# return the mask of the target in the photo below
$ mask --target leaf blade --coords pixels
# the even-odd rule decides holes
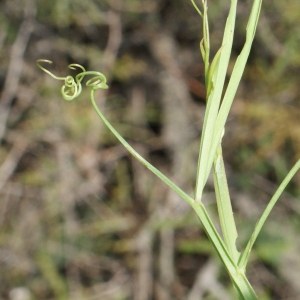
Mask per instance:
[[[286,176],[278,188],[269,202],[262,215],[258,221],[250,238],[247,245],[240,258],[238,264],[241,269],[245,271],[247,264],[250,254],[250,253],[260,231],[271,211],[279,199],[279,198],[286,187],[296,173],[300,168],[300,158]]]
[[[221,98],[223,88],[230,57],[232,46],[236,14],[237,0],[231,0],[231,5],[225,27],[222,43],[220,57],[218,60],[218,64],[215,68],[212,77],[212,89],[207,101],[207,108],[205,114],[202,135],[200,143],[200,149],[199,153],[197,175],[195,193],[195,200],[201,203],[202,192],[212,167],[213,161],[217,147],[212,148],[212,141],[214,134]],[[216,141],[219,142],[220,138]]]
[[[226,176],[225,168],[222,155],[221,143],[218,148],[214,162],[214,182],[220,223],[225,244],[231,257],[232,257],[235,263],[237,263],[240,255],[236,247],[236,241],[238,236],[236,226],[234,219],[228,187]]]

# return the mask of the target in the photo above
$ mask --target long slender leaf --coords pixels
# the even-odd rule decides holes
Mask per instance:
[[[199,154],[197,174],[195,194],[195,200],[201,203],[202,192],[212,167],[213,161],[215,155],[216,149],[212,149],[212,141],[217,117],[227,70],[229,62],[232,46],[235,23],[237,0],[231,0],[231,5],[225,27],[222,45],[222,50],[220,54],[220,58],[216,67],[212,80],[213,81],[210,95],[208,95],[207,106],[205,114]]]
[[[222,155],[222,149],[220,144],[217,150],[216,156],[214,162],[214,180],[218,211],[223,237],[229,253],[233,259],[236,264],[239,258],[240,253],[237,251],[236,244],[237,236],[238,236],[234,219],[233,214],[229,193],[226,176],[225,168]]]
[[[254,0],[254,1],[249,18],[246,31],[246,40],[243,48],[236,62],[227,88],[224,97],[217,119],[215,129],[213,136],[213,143],[211,151],[213,152],[217,149],[219,141],[223,132],[226,121],[234,98],[244,70],[250,52],[256,29],[261,8],[262,0]],[[210,156],[209,166],[213,162],[213,158]]]
[[[280,185],[271,199],[261,217],[257,223],[249,241],[244,251],[241,256],[238,264],[241,269],[245,271],[246,268],[250,253],[254,243],[266,220],[277,201],[284,190],[295,174],[300,168],[300,158],[297,162],[287,175]]]

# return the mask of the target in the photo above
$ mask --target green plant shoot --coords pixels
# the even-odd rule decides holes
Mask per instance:
[[[93,107],[98,115],[107,127],[131,154],[186,201],[194,210],[198,216],[208,237],[230,277],[239,299],[250,300],[258,299],[256,294],[246,276],[246,268],[252,247],[266,219],[285,188],[300,167],[300,159],[295,165],[283,181],[273,196],[258,222],[243,252],[239,252],[236,247],[236,242],[238,235],[233,214],[222,152],[221,142],[225,132],[225,124],[245,67],[251,48],[255,33],[261,8],[262,0],[253,0],[252,6],[246,29],[246,40],[241,52],[236,61],[227,87],[224,92],[224,84],[230,58],[234,35],[237,4],[238,0],[231,0],[230,9],[225,26],[222,44],[210,63],[210,44],[207,0],[202,0],[203,12],[197,5],[194,0],[190,1],[202,19],[203,25],[203,38],[200,42],[200,51],[205,67],[205,81],[207,93],[207,106],[204,118],[199,154],[195,192],[194,198],[190,196],[133,149],[104,116],[97,105],[95,99],[95,92],[99,89],[108,89],[106,77],[102,73],[94,71],[86,71],[83,66],[76,64],[69,65],[70,69],[80,71],[75,77],[69,75],[65,77],[57,77],[41,64],[52,64],[50,60],[42,59],[37,60],[37,66],[55,79],[64,81],[61,92],[64,99],[70,101],[79,96],[82,90],[82,82],[85,76],[93,76],[85,83],[91,90],[90,98]],[[208,176],[213,170],[216,200],[222,233],[222,238],[218,233],[202,202],[202,195]]]

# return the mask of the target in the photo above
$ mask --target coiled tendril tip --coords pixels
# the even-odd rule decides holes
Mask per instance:
[[[74,77],[70,75],[63,77],[58,77],[41,65],[41,63],[45,63],[52,64],[53,62],[49,60],[45,59],[39,59],[35,62],[37,66],[46,73],[55,79],[60,80],[64,80],[64,84],[61,89],[61,92],[64,99],[70,101],[77,97],[81,93],[82,89],[81,82],[86,75],[94,75],[94,77],[86,81],[86,86],[92,87],[92,91],[96,91],[98,89],[108,89],[107,81],[105,75],[99,72],[95,71],[86,71],[84,67],[78,64],[71,64],[67,67],[72,70],[81,69],[81,72]]]

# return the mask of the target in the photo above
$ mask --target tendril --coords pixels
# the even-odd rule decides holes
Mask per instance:
[[[76,70],[74,69],[79,68],[83,71],[75,76],[75,78],[71,76],[63,77],[58,77],[53,74],[49,71],[40,65],[40,63],[51,63],[53,62],[43,59],[39,59],[36,63],[38,67],[44,71],[52,77],[59,80],[64,80],[65,82],[61,90],[63,97],[67,100],[71,100],[78,96],[82,90],[81,83],[85,75],[93,76],[91,79],[87,80],[86,85],[91,88],[91,95],[90,99],[93,106],[96,112],[100,118],[107,127],[129,152],[145,166],[158,177],[162,180],[168,185],[177,193],[185,199],[189,204],[193,206],[194,200],[178,187],[169,179],[158,170],[137,152],[135,150],[119,133],[110,123],[102,113],[98,107],[94,95],[96,90],[101,88],[102,89],[107,89],[106,78],[102,73],[94,71],[86,71],[81,65],[73,64],[69,65],[69,69]]]
[[[53,78],[57,80],[63,80],[64,84],[61,89],[61,92],[64,99],[69,101],[74,99],[74,98],[78,97],[82,90],[82,86],[81,83],[83,79],[86,75],[95,75],[91,79],[87,80],[86,85],[92,88],[92,91],[96,91],[98,89],[107,89],[108,87],[106,83],[106,77],[102,73],[95,71],[86,71],[84,67],[78,64],[70,64],[68,67],[69,69],[74,70],[80,69],[82,71],[76,75],[75,78],[73,76],[69,75],[65,77],[58,77],[41,65],[41,63],[45,63],[52,64],[52,61],[44,59],[40,59],[36,61],[36,65],[42,70]]]

